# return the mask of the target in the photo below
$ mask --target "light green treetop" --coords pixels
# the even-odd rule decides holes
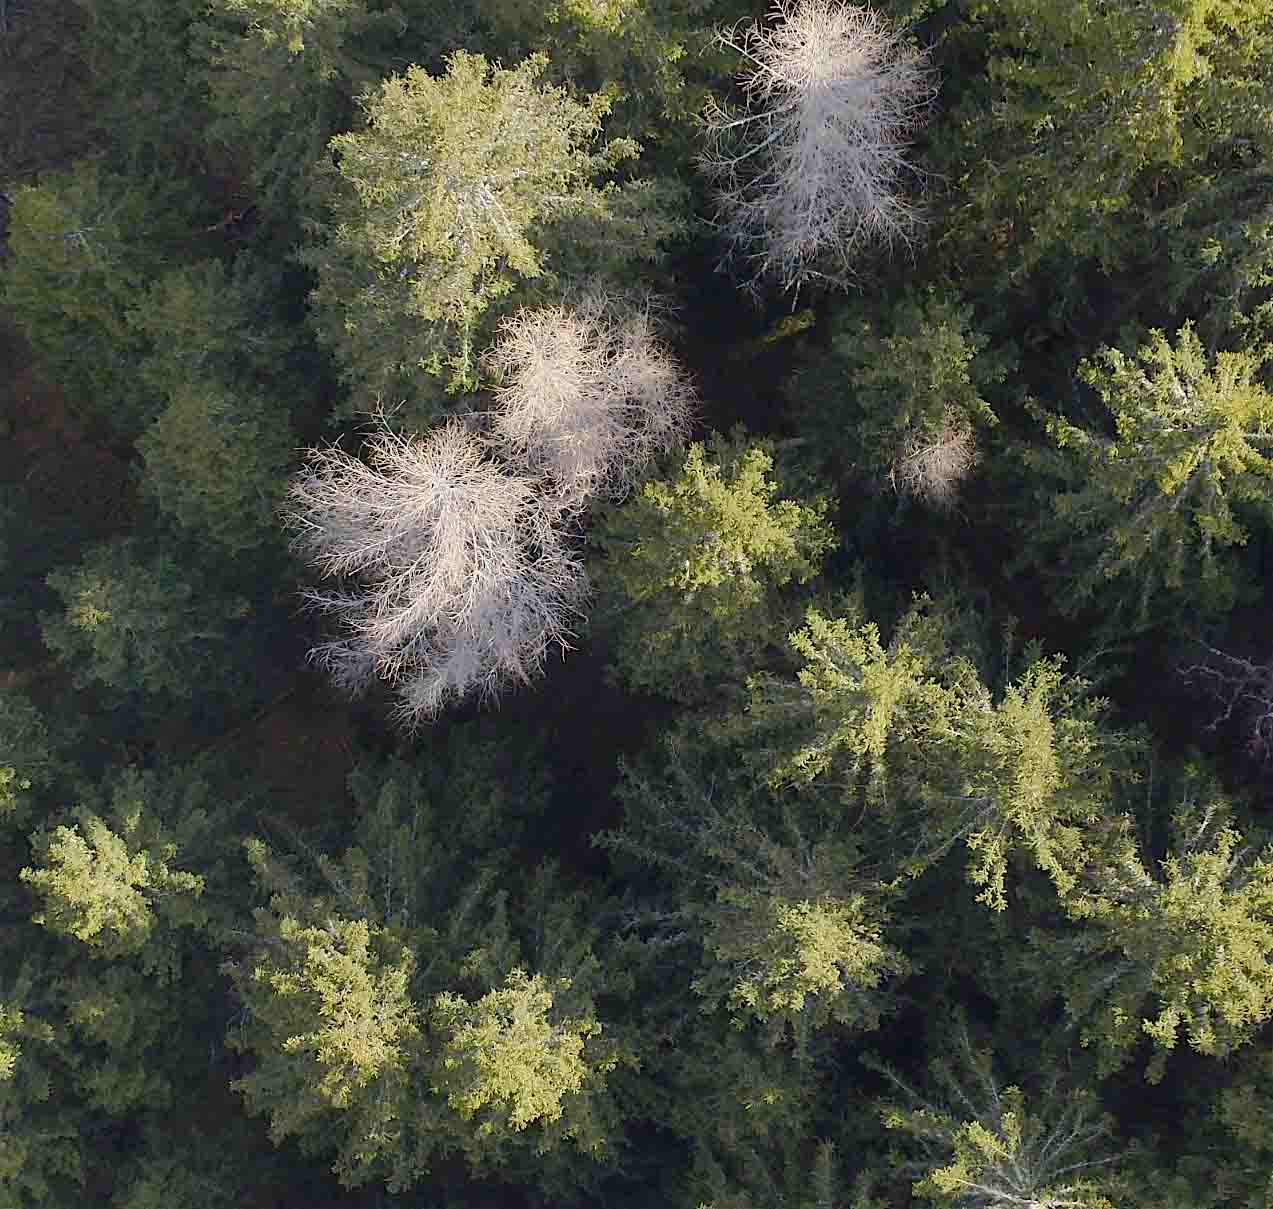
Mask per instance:
[[[987,73],[996,86],[970,128],[976,131],[975,152],[964,165],[966,193],[988,222],[969,221],[967,234],[984,238],[996,217],[1020,226],[1012,273],[1024,272],[1037,265],[1040,252],[1063,250],[1067,256],[1095,256],[1112,265],[1119,259],[1117,215],[1137,203],[1144,174],[1166,170],[1198,155],[1196,126],[1209,131],[1224,109],[1224,92],[1211,88],[1217,60],[1230,42],[1256,43],[1269,10],[1263,0],[1158,0],[1153,4],[1109,4],[1096,0],[977,0],[970,14],[989,34],[992,50]]]
[[[584,1054],[588,1041],[602,1032],[594,1018],[554,1019],[554,986],[539,975],[530,976],[522,969],[513,969],[501,985],[472,1003],[447,992],[433,1000],[433,1023],[444,1035],[438,1091],[447,1095],[449,1104],[465,1119],[482,1118],[478,1133],[490,1134],[501,1128],[519,1131],[533,1123],[557,1121],[563,1114],[563,1099],[582,1090],[595,1074],[614,1068],[613,1057],[594,1070]]]
[[[1109,761],[1127,741],[1097,728],[1104,703],[1087,696],[1085,683],[1063,675],[1059,659],[1037,659],[996,696],[964,655],[929,648],[923,599],[900,624],[886,648],[875,624],[828,618],[810,609],[805,627],[791,636],[792,649],[805,661],[796,686],[768,676],[754,681],[751,717],[758,723],[792,726],[788,748],[775,763],[774,783],[839,786],[846,802],[868,807],[868,830],[888,851],[896,872],[917,875],[961,841],[970,850],[969,880],[980,889],[977,899],[998,910],[1006,908],[1005,880],[1011,853],[1022,850],[1064,892],[1083,866],[1090,833],[1102,823],[1114,773]]]
[[[223,596],[203,580],[192,578],[190,569],[167,550],[149,550],[136,538],[122,538],[89,548],[77,565],[52,572],[47,581],[64,602],[63,612],[42,617],[42,633],[47,646],[67,663],[78,684],[99,682],[121,692],[138,692],[180,699],[207,692],[211,684],[224,684],[232,666],[225,656],[228,636],[250,607],[243,599]]]
[[[171,867],[178,854],[177,846],[144,812],[143,804],[137,801],[113,819],[114,829],[92,811],[80,810],[72,823],[34,836],[32,850],[38,865],[21,870],[20,876],[44,902],[34,921],[80,941],[105,958],[136,954],[146,947],[158,923],[156,913],[172,922],[192,922],[198,913],[191,908],[205,886],[201,876]]]
[[[793,582],[804,583],[818,573],[822,556],[834,545],[827,500],[802,501],[777,498],[782,487],[772,476],[773,458],[764,443],[749,443],[739,435],[691,445],[676,477],[652,480],[597,527],[590,540],[605,556],[596,573],[609,609],[622,618],[615,664],[632,687],[683,698],[696,696],[712,676],[744,675],[749,655],[768,640],[767,602],[774,589]]]
[[[321,334],[334,348],[354,389],[366,400],[396,401],[422,373],[449,374],[452,385],[473,385],[476,325],[497,299],[548,270],[535,235],[544,225],[605,209],[605,192],[592,182],[638,151],[636,144],[622,139],[592,149],[610,102],[599,94],[582,103],[542,82],[547,59],[534,55],[513,68],[493,66],[480,56],[457,51],[448,58],[446,74],[435,78],[417,66],[388,79],[365,100],[366,126],[331,140],[337,158],[327,243],[311,248],[304,256],[320,277],[312,298]]]
[[[1031,521],[1043,542],[1062,544],[1073,551],[1063,606],[1074,609],[1093,597],[1106,581],[1119,580],[1116,592],[1134,599],[1137,620],[1144,621],[1159,589],[1192,597],[1202,604],[1224,607],[1232,601],[1235,585],[1221,552],[1245,543],[1249,534],[1239,515],[1244,508],[1270,516],[1270,484],[1273,479],[1273,397],[1255,378],[1269,354],[1252,350],[1208,354],[1188,322],[1172,342],[1155,330],[1133,358],[1108,347],[1080,365],[1079,376],[1098,393],[1115,422],[1112,438],[1084,429],[1060,417],[1046,416],[1047,429],[1061,452],[1034,459],[1061,478],[1061,486],[1049,500],[1042,521],[1036,514]]]
[[[1042,942],[1045,959],[1060,961],[1069,1015],[1082,1026],[1084,1043],[1097,1049],[1105,1070],[1117,1069],[1137,1042],[1147,1036],[1155,1049],[1146,1074],[1151,1081],[1161,1079],[1167,1059],[1183,1037],[1199,1053],[1224,1056],[1248,1041],[1273,1013],[1273,849],[1259,847],[1226,821],[1229,807],[1211,791],[1209,799],[1176,821],[1180,842],[1156,871],[1147,866],[1129,831],[1111,837],[1103,859],[1092,862],[1076,890],[1065,899],[1066,910],[1083,925],[1077,933]]]

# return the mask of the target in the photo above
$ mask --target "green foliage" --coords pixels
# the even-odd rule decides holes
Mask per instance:
[[[74,822],[36,833],[31,842],[35,867],[22,869],[20,879],[30,885],[43,904],[34,922],[76,939],[104,958],[135,955],[148,946],[157,927],[197,923],[201,917],[196,902],[205,887],[201,876],[172,867],[180,849],[125,783],[115,794],[113,817],[107,821],[83,807],[73,814]]]
[[[12,256],[2,278],[3,299],[47,370],[78,404],[102,415],[121,430],[130,431],[145,417],[135,389],[136,364],[145,353],[147,345],[126,323],[127,311],[140,299],[147,263],[127,235],[142,218],[135,197],[88,163],[64,174],[49,174],[39,186],[23,186],[14,191],[10,216],[9,246]]]
[[[446,75],[435,78],[416,66],[386,81],[365,100],[366,126],[331,140],[338,164],[329,195],[330,216],[318,225],[327,242],[308,248],[303,257],[320,278],[311,300],[320,336],[336,353],[357,400],[367,406],[421,400],[425,374],[446,375],[451,387],[472,386],[479,329],[486,311],[516,287],[549,271],[537,243],[543,226],[605,211],[607,193],[592,183],[639,150],[632,141],[618,140],[592,149],[609,102],[598,94],[584,103],[542,82],[547,60],[536,55],[512,69],[489,65],[484,58],[458,51],[448,58]]]
[[[140,366],[140,381],[146,392],[148,411],[156,412],[175,392],[220,381],[255,394],[261,381],[286,377],[289,358],[297,342],[296,334],[281,326],[275,314],[278,272],[244,254],[228,266],[220,261],[201,261],[169,270],[150,284],[126,316],[129,329],[148,342],[148,351]]]
[[[478,0],[477,12],[499,48],[507,48],[508,58],[529,51],[550,54],[553,76],[584,90],[602,90],[614,96],[614,124],[620,133],[640,138],[653,137],[666,142],[701,108],[704,90],[696,58],[704,53],[712,31],[699,26],[695,19],[711,6],[703,0],[551,0],[547,3],[522,0]]]
[[[84,1161],[78,1116],[73,1107],[54,1098],[58,1068],[56,1056],[58,1036],[53,1026],[26,1006],[31,980],[25,969],[7,990],[0,1012],[0,1183],[0,1206],[4,1209],[29,1209],[36,1205],[55,1203],[63,1197],[68,1204],[83,1191]]]
[[[938,502],[948,501],[976,454],[976,429],[997,424],[996,414],[984,396],[1014,368],[1013,353],[988,350],[989,339],[974,327],[972,308],[956,297],[931,289],[906,293],[878,318],[867,303],[853,304],[835,318],[829,351],[800,370],[788,390],[801,421],[801,432],[817,442],[819,456],[842,476],[857,475],[877,491],[887,481],[898,491],[910,491]],[[933,455],[943,448],[952,456],[944,460]]]
[[[888,998],[881,984],[910,970],[905,957],[883,939],[887,899],[836,822],[804,814],[796,803],[775,799],[731,768],[729,748],[696,747],[688,736],[668,737],[654,768],[627,769],[621,792],[627,810],[622,830],[600,834],[594,842],[631,856],[659,874],[667,889],[648,905],[660,934],[692,939],[702,952],[687,974],[688,987],[700,997],[705,1013],[725,1008],[738,1029],[760,1022],[773,1043],[791,1034],[802,1045],[830,1023],[865,1029],[877,1027]]]
[[[587,1083],[616,1066],[617,1057],[589,1060],[590,1042],[602,1032],[594,1018],[561,1019],[553,1012],[555,988],[539,975],[530,976],[522,969],[513,969],[501,985],[473,1003],[447,992],[437,997],[432,1004],[433,1025],[444,1037],[438,1091],[446,1094],[448,1102],[465,1120],[478,1120],[478,1137],[508,1130],[519,1131],[536,1122],[561,1120],[564,1098],[580,1094]]]
[[[385,9],[356,0],[216,0],[196,34],[200,55],[206,60],[211,116],[206,138],[225,147],[247,170],[265,221],[295,232],[295,208],[303,198],[305,174],[320,157],[334,132],[350,125],[355,94],[378,83],[389,68],[389,57],[378,44],[403,31],[403,15],[393,6]]]
[[[475,834],[443,811],[469,807],[459,784],[429,800],[418,775],[400,763],[361,769],[351,782],[365,807],[354,846],[336,860],[295,841],[306,859],[299,865],[251,839],[247,851],[259,883],[272,894],[268,907],[255,910],[252,930],[229,933],[239,954],[226,967],[246,1011],[229,1044],[256,1055],[256,1069],[236,1083],[253,1112],[268,1116],[275,1141],[295,1135],[307,1152],[336,1154],[334,1170],[347,1185],[383,1178],[392,1190],[416,1184],[442,1154],[459,1149],[475,1168],[499,1167],[533,1153],[543,1179],[569,1169],[569,1161],[544,1157],[567,1139],[582,1155],[601,1156],[615,1124],[602,1077],[626,1056],[602,1032],[594,1003],[599,973],[581,903],[545,869],[516,898],[494,884],[501,867],[499,853],[485,848],[485,867],[470,873],[463,852]]]
[[[1175,826],[1180,845],[1153,871],[1129,835],[1109,839],[1104,857],[1092,863],[1065,908],[1083,926],[1076,931],[1038,940],[1042,955],[1059,973],[1070,1018],[1083,1026],[1082,1042],[1098,1051],[1105,1069],[1117,1069],[1139,1041],[1148,1036],[1154,1051],[1146,1076],[1153,1082],[1162,1078],[1168,1057],[1182,1038],[1197,1052],[1224,1057],[1248,1041],[1273,1013],[1273,977],[1269,961],[1273,948],[1273,849],[1260,849],[1227,821],[1228,807],[1206,784],[1190,784]]]
[[[176,388],[163,412],[137,444],[145,463],[143,489],[182,532],[231,556],[276,540],[278,531],[277,510],[286,486],[285,474],[295,444],[284,414],[259,394],[230,390],[211,383],[194,383]]]
[[[1127,232],[1158,208],[1144,198],[1167,180],[1189,189],[1191,177],[1207,178],[1206,155],[1229,134],[1245,133],[1235,101],[1255,118],[1261,107],[1254,91],[1240,92],[1233,48],[1266,46],[1268,9],[1261,0],[1170,0],[1152,7],[1104,5],[1085,0],[1059,5],[1040,0],[977,1],[970,12],[986,42],[988,87],[974,87],[961,110],[963,140],[954,169],[963,219],[951,233],[972,259],[978,241],[1007,241],[1015,251],[1007,273],[1017,281],[1053,251],[1114,265],[1127,253]],[[1199,139],[1200,128],[1217,140]]]
[[[631,500],[602,519],[589,538],[603,558],[596,570],[604,611],[619,619],[614,663],[629,687],[693,702],[719,682],[740,679],[767,642],[775,608],[774,588],[806,582],[818,573],[821,558],[836,541],[826,519],[830,502],[780,499],[769,446],[736,436],[692,444],[675,478],[649,480]]]
[[[1223,609],[1232,604],[1239,584],[1226,553],[1249,540],[1241,515],[1246,510],[1269,517],[1268,495],[1273,463],[1264,451],[1273,440],[1273,397],[1254,379],[1268,357],[1254,351],[1206,353],[1191,324],[1184,325],[1172,345],[1161,331],[1154,331],[1133,358],[1108,347],[1080,366],[1079,377],[1097,392],[1115,422],[1113,438],[1050,415],[1044,419],[1058,451],[1031,455],[1031,462],[1057,479],[1055,494],[1040,497],[1044,513],[1030,517],[1031,538],[1045,549],[1059,545],[1067,578],[1059,602],[1066,612],[1105,598],[1129,604],[1133,622],[1144,624],[1168,591],[1204,608]]]
[[[862,806],[874,816],[870,826],[896,872],[916,876],[961,841],[972,853],[967,876],[980,889],[977,898],[998,911],[1007,908],[1006,875],[1012,853],[1025,852],[1062,893],[1071,887],[1103,822],[1106,801],[1128,740],[1098,728],[1104,702],[1090,697],[1084,682],[1064,676],[1058,659],[1036,659],[996,697],[963,651],[949,648],[946,620],[920,602],[899,624],[887,647],[875,624],[854,625],[850,619],[829,619],[811,609],[805,627],[791,636],[792,649],[804,660],[797,687],[773,678],[756,681],[751,714],[761,727],[789,727],[786,751],[775,767],[776,780],[798,785],[829,781],[840,786],[846,807]]]
[[[1019,1086],[1000,1086],[989,1051],[973,1048],[965,1028],[956,1031],[951,1058],[936,1058],[930,1066],[937,1094],[929,1099],[914,1091],[888,1069],[882,1071],[905,1096],[904,1104],[883,1106],[885,1126],[906,1138],[912,1155],[903,1168],[915,1179],[913,1194],[937,1206],[1006,1209],[1011,1206],[1070,1206],[1074,1209],[1111,1209],[1120,1183],[1108,1170],[1115,1157],[1100,1153],[1111,1130],[1111,1121],[1099,1113],[1089,1092],[1053,1086],[1045,1088],[1032,1109]]]
[[[0,690],[0,783],[0,825],[21,825],[27,819],[33,794],[47,788],[57,768],[46,725],[40,714],[25,696],[13,689]]]
[[[224,658],[224,648],[234,633],[235,623],[249,612],[247,602],[223,595],[205,585],[167,550],[148,551],[138,538],[123,538],[89,549],[77,566],[52,573],[48,582],[63,600],[64,612],[42,618],[43,640],[69,667],[78,685],[98,683],[125,695],[137,693],[179,700],[208,691],[210,684],[225,686],[233,669]]]

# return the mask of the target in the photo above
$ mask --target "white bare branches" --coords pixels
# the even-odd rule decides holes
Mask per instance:
[[[503,322],[499,339],[486,358],[488,369],[498,382],[492,434],[515,464],[531,475],[544,475],[561,506],[576,509],[592,496],[622,498],[649,459],[680,444],[688,433],[694,402],[692,387],[678,366],[658,343],[648,307],[615,314],[604,299],[594,298],[573,309],[558,307],[520,311]]]
[[[579,511],[595,495],[621,498],[650,457],[679,443],[688,431],[694,398],[689,381],[656,339],[651,305],[621,304],[594,293],[574,308],[523,310],[507,320],[486,362],[497,378],[495,410],[440,425],[423,438],[401,436],[385,426],[369,443],[366,462],[335,448],[313,450],[290,492],[290,522],[297,531],[296,544],[323,575],[343,581],[339,590],[307,590],[307,602],[336,619],[341,635],[311,652],[344,691],[357,695],[381,678],[395,687],[399,719],[412,726],[470,695],[492,698],[510,683],[528,683],[540,673],[550,648],[566,650],[589,588],[578,556],[566,538]]]
[[[892,476],[896,489],[941,510],[953,508],[959,486],[978,461],[976,438],[971,425],[957,416],[948,413],[937,436],[925,436],[914,439],[894,469]]]
[[[325,574],[343,576],[354,585],[345,591],[305,593],[310,603],[337,618],[344,634],[312,652],[345,691],[360,693],[378,676],[395,685],[400,718],[410,724],[436,716],[447,704],[473,693],[493,697],[507,682],[527,682],[539,672],[550,648],[568,649],[571,623],[588,589],[580,562],[565,546],[531,479],[510,474],[486,456],[476,438],[460,422],[450,422],[420,440],[384,431],[371,442],[370,466],[336,448],[312,451],[308,466],[292,487],[293,523],[299,530],[298,544]]]
[[[904,178],[919,172],[907,159],[908,137],[925,119],[936,91],[936,78],[923,52],[915,50],[881,13],[833,0],[777,0],[769,23],[722,33],[720,43],[743,56],[751,66],[743,78],[748,111],[735,116],[714,103],[705,115],[709,147],[701,162],[717,187],[717,208],[731,258],[741,259],[751,270],[750,286],[773,276],[789,291],[817,278],[840,283],[853,278],[855,260],[867,247],[909,241],[920,219],[916,207],[899,191]]]

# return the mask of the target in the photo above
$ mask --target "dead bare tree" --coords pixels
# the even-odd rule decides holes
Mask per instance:
[[[1249,754],[1262,765],[1273,761],[1273,660],[1263,663],[1229,654],[1206,643],[1199,643],[1205,653],[1199,662],[1180,667],[1180,675],[1200,688],[1218,704],[1220,710],[1207,729],[1214,731],[1234,723],[1240,726]]]
[[[902,192],[903,178],[919,174],[907,156],[909,135],[928,117],[937,82],[925,53],[912,47],[902,32],[877,11],[832,0],[777,0],[768,22],[722,32],[719,43],[744,57],[750,67],[743,77],[746,111],[736,115],[713,103],[704,116],[709,147],[701,163],[716,185],[719,222],[729,246],[728,259],[739,258],[751,267],[750,287],[772,276],[788,291],[820,277],[840,284],[852,279],[859,254],[868,247],[910,240],[921,219],[916,207]]]
[[[498,340],[486,356],[487,368],[497,382],[491,434],[505,456],[526,473],[547,478],[556,501],[568,510],[578,508],[595,495],[622,499],[650,458],[681,443],[688,432],[695,399],[688,379],[659,342],[649,307],[615,308],[605,297],[593,296],[577,306],[521,310],[504,321]]]
[[[978,457],[975,433],[968,423],[957,416],[947,415],[939,434],[914,438],[892,472],[895,489],[945,511],[953,506],[959,486],[976,464]]]
[[[343,634],[312,652],[344,690],[358,695],[379,677],[395,688],[400,719],[410,725],[434,717],[448,704],[473,694],[491,698],[510,682],[526,683],[539,674],[551,648],[568,649],[573,621],[587,592],[587,579],[530,477],[515,475],[489,458],[477,437],[460,421],[451,421],[420,439],[383,430],[371,440],[368,463],[335,448],[311,450],[307,466],[290,489],[291,523],[298,530],[297,545],[325,575],[342,578],[347,586],[335,591],[311,590],[303,594],[311,605],[336,618]]]

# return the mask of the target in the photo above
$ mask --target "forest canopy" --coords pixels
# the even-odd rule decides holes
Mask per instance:
[[[1266,623],[1273,530],[1273,5],[1246,0],[0,0],[0,1209],[907,1209],[1270,1209],[1273,1187],[1273,654]]]

